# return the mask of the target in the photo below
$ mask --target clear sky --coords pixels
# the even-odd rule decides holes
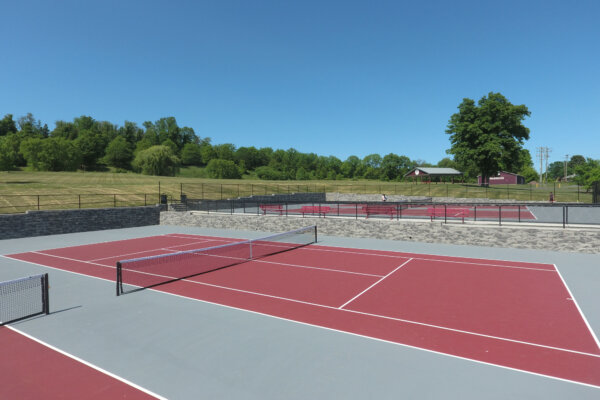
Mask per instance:
[[[523,122],[531,129],[531,139],[525,144],[534,158],[537,146],[551,147],[550,161],[563,161],[565,154],[580,154],[600,160],[600,0],[556,1],[387,1],[267,0],[155,1],[56,1],[0,0],[0,117],[8,113],[18,117],[30,112],[53,130],[55,120],[69,120],[82,114],[121,125],[127,120],[140,123],[174,115],[180,126],[191,126],[199,137],[211,137],[213,143],[232,143],[238,146],[270,147],[346,157],[394,153],[434,163],[445,157],[450,142],[444,131],[450,117],[465,96],[477,100],[491,91],[503,93],[513,104],[526,104],[532,115]]]

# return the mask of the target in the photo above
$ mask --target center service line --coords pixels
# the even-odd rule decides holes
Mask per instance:
[[[405,265],[409,262],[413,260],[413,258],[409,258],[409,259],[397,267],[392,271],[380,279],[364,290],[339,307],[338,308],[338,309],[342,309],[350,303],[369,290],[375,286]]]

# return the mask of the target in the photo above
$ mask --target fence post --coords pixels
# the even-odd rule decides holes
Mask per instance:
[[[81,206],[81,196],[79,193],[78,198],[78,207],[80,210]]]
[[[533,190],[532,188],[533,186],[530,182],[529,187],[529,201],[533,200],[532,193],[533,195]]]
[[[37,209],[39,212],[40,208],[40,195],[37,195]]]
[[[499,225],[501,225],[502,215],[502,211],[501,213],[502,209],[500,204],[499,206]]]
[[[444,204],[444,222],[446,225],[447,221],[447,204]]]
[[[113,194],[113,207],[116,208],[116,194]]]
[[[566,226],[566,219],[565,210],[565,206],[562,207],[563,219],[563,230]]]

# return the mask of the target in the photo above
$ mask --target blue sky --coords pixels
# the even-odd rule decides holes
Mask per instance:
[[[174,115],[180,126],[191,126],[199,137],[210,137],[214,143],[232,143],[238,146],[289,148],[342,158],[392,152],[435,163],[445,156],[450,143],[444,128],[464,97],[477,100],[491,91],[503,93],[513,104],[526,104],[532,115],[523,122],[532,132],[525,146],[534,156],[538,146],[551,147],[550,161],[562,161],[567,153],[600,159],[600,1],[434,1],[424,2],[380,1],[226,1],[20,1],[2,2],[0,33],[0,116],[10,113],[18,117],[30,112],[52,129],[56,120],[70,120],[83,114],[122,125],[127,120],[140,123]]]

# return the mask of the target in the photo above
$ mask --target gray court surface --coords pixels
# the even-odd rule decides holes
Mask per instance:
[[[0,281],[46,272],[50,275],[51,314],[12,324],[18,329],[169,399],[399,399],[600,399],[600,389],[375,340],[148,290],[116,297],[114,282],[89,277],[0,257]],[[546,263],[556,264],[595,332],[600,334],[600,256],[592,255],[524,250],[431,244],[369,239],[352,239],[337,237],[319,237],[320,244],[325,245]],[[185,233],[244,238],[260,237],[274,232],[248,232],[168,226],[147,227],[0,241],[0,254],[6,254],[170,233]]]

